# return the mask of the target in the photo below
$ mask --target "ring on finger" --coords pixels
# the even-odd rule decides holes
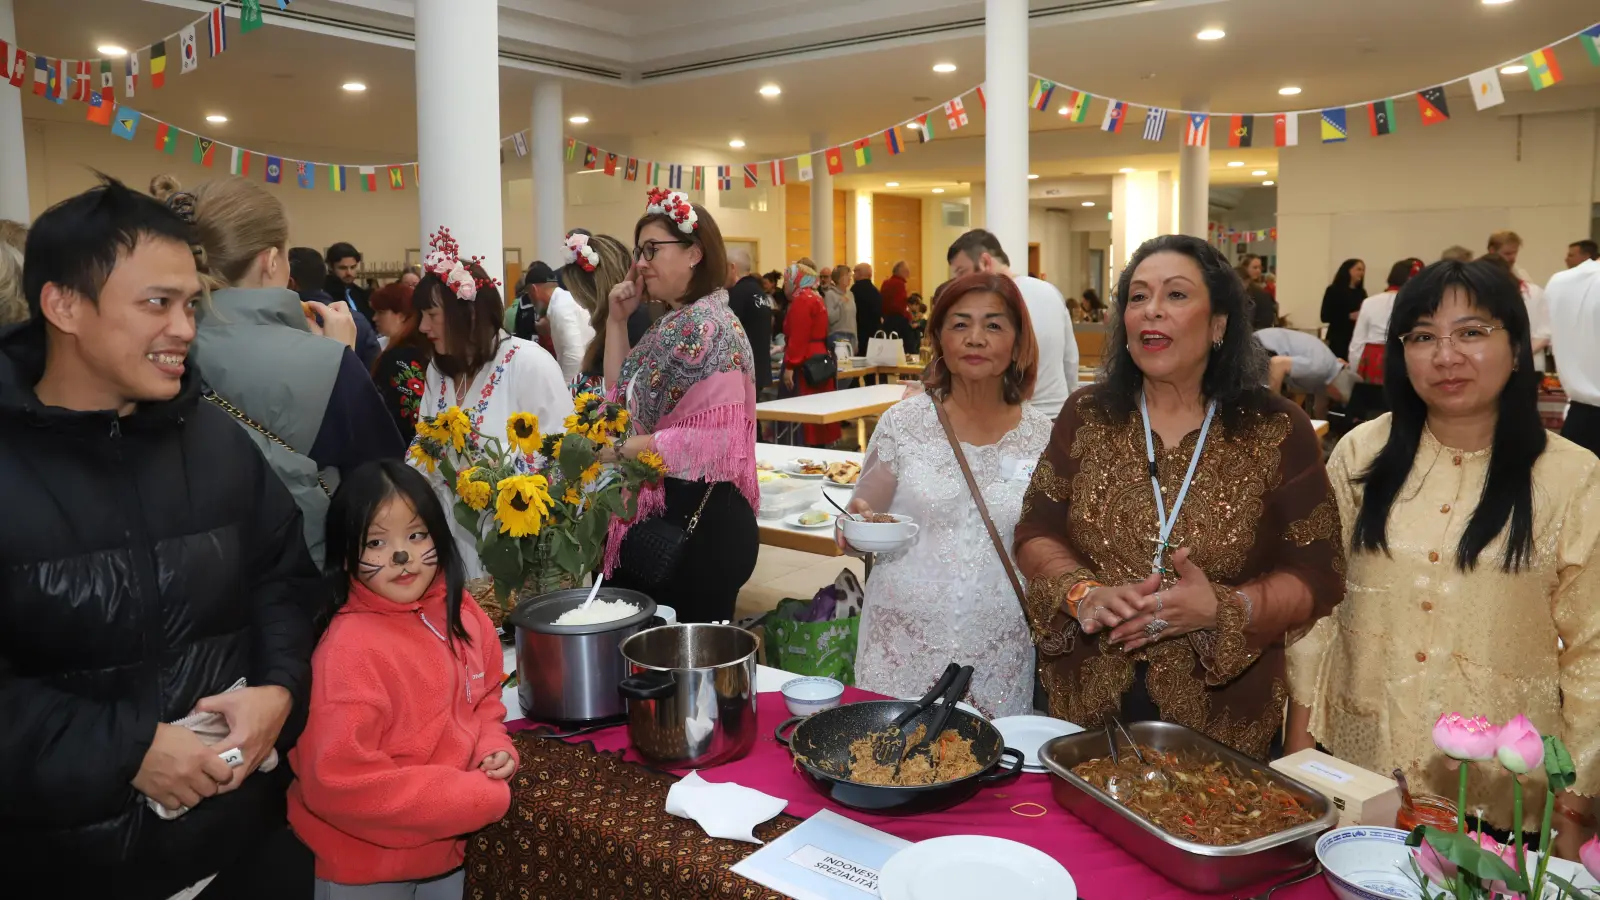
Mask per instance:
[[[1164,600],[1161,592],[1157,592],[1154,596],[1156,602],[1155,611],[1157,617],[1159,617],[1164,607]]]
[[[1162,632],[1171,624],[1165,620],[1158,618],[1154,618],[1144,626],[1145,633],[1151,642],[1158,640]]]

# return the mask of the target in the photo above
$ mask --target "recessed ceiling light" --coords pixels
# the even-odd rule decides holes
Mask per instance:
[[[934,194],[941,194],[945,192],[945,189],[941,188],[933,188],[931,192]]]
[[[782,92],[781,87],[775,84],[766,84],[761,87],[758,92],[761,96],[770,98],[779,96]]]
[[[1232,168],[1239,168],[1244,166],[1246,164],[1242,161],[1231,161],[1227,163],[1227,167]]]
[[[343,83],[342,89],[348,92],[363,92],[368,88],[364,83],[355,81]]]
[[[1258,177],[1262,177],[1267,175],[1270,173],[1266,170],[1255,170],[1251,172],[1251,176]]]
[[[1511,2],[1511,0],[1482,0],[1483,5],[1499,5]]]
[[[205,117],[206,121],[215,124],[227,123],[228,119],[225,115],[215,114],[211,114],[206,116]]]
[[[741,149],[746,146],[745,142],[741,139],[736,138],[729,141],[730,148],[737,149]]]
[[[1119,172],[1125,174],[1133,173],[1137,171],[1134,167],[1124,167],[1119,169]]]
[[[1070,114],[1070,110],[1068,106],[1063,105],[1058,109],[1058,113],[1063,116],[1066,116]]]
[[[590,117],[583,115],[575,115],[568,118],[569,123],[575,125],[582,125],[590,123]]]
[[[892,188],[896,188],[900,186],[900,183],[895,181],[885,182],[885,187]]]
[[[1292,96],[1300,94],[1303,90],[1297,86],[1287,86],[1279,89],[1278,94],[1285,96]]]
[[[1221,29],[1212,28],[1200,31],[1196,36],[1198,40],[1207,41],[1213,41],[1222,39],[1226,36],[1226,32]]]
[[[954,63],[942,62],[934,65],[932,68],[935,73],[946,74],[955,72],[958,68]]]
[[[97,52],[105,57],[120,58],[126,56],[128,52],[127,49],[117,45],[109,45],[101,45],[96,48]]]
[[[1096,205],[1094,201],[1084,201],[1080,204],[1084,207],[1093,207]]]
[[[1040,176],[1035,173],[1029,173],[1027,177],[1030,180],[1037,180]]]
[[[1262,182],[1262,186],[1271,186],[1275,185],[1275,181],[1271,180],[1266,180]]]
[[[1500,74],[1507,75],[1517,75],[1526,73],[1528,69],[1527,65],[1517,64],[1506,66],[1500,69]]]

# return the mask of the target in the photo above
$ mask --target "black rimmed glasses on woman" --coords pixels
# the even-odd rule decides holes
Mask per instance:
[[[1444,334],[1437,334],[1424,330],[1415,330],[1398,336],[1407,351],[1419,353],[1434,353],[1447,342],[1460,352],[1470,352],[1485,346],[1495,332],[1507,330],[1505,326],[1495,325],[1471,324],[1457,327]]]
[[[653,261],[662,246],[675,245],[691,246],[693,242],[686,239],[677,240],[648,240],[643,242],[634,249],[633,255],[636,260]]]

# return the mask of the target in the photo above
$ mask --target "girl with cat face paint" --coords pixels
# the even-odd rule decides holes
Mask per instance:
[[[318,900],[353,898],[377,885],[425,900],[462,896],[464,836],[502,817],[510,805],[509,781],[518,761],[504,724],[506,710],[500,698],[504,655],[494,627],[464,588],[464,566],[450,537],[447,514],[423,475],[397,461],[368,463],[347,476],[333,499],[328,519],[329,574],[345,598],[313,657],[313,686],[306,731],[289,757],[298,778],[289,794],[289,818],[296,833],[316,854]]]

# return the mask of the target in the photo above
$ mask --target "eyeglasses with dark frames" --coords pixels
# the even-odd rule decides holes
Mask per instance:
[[[667,241],[657,240],[646,240],[634,249],[633,254],[635,260],[653,261],[662,246],[678,245],[693,246],[693,241],[684,239]]]

